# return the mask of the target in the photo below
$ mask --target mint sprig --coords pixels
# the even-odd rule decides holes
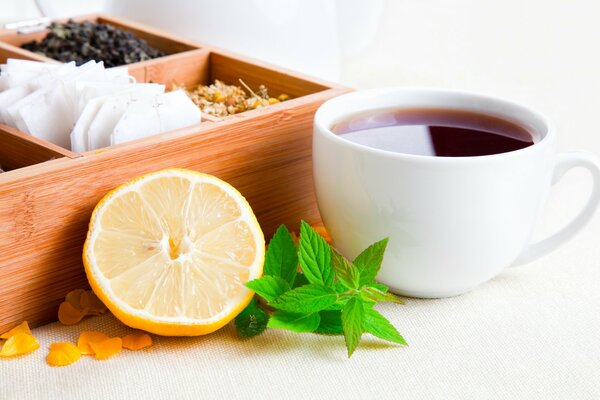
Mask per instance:
[[[403,303],[401,299],[389,292],[386,286],[375,281],[375,277],[380,269],[388,239],[381,240],[368,247],[351,263],[306,223],[301,221],[298,249],[294,243],[292,236],[285,226],[280,226],[270,242],[265,257],[264,276],[247,283],[247,287],[255,291],[257,295],[235,320],[236,327],[241,337],[250,337],[260,334],[268,327],[300,332],[310,332],[332,335],[344,335],[349,357],[354,353],[364,333],[401,345],[406,345],[406,341],[392,324],[373,307],[379,302]],[[265,300],[262,304],[257,299],[258,295]]]

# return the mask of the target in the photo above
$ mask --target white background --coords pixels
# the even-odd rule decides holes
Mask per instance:
[[[127,353],[103,364],[87,359],[67,369],[51,369],[44,364],[47,343],[58,340],[74,340],[81,329],[99,329],[119,334],[125,329],[109,317],[88,320],[72,329],[53,324],[35,331],[43,348],[29,357],[0,363],[0,398],[100,398],[104,396],[186,397],[283,398],[372,398],[376,397],[462,399],[500,398],[505,399],[600,399],[600,395],[600,221],[598,217],[573,241],[542,260],[521,268],[508,271],[469,294],[446,300],[409,300],[404,307],[386,306],[382,308],[411,344],[405,349],[387,347],[372,339],[348,361],[339,339],[272,331],[252,341],[238,341],[230,327],[205,339],[159,339],[150,353]],[[600,11],[597,0],[387,0],[385,12],[373,43],[362,54],[342,60],[341,82],[359,88],[389,85],[440,86],[474,90],[516,99],[541,110],[556,122],[559,132],[559,151],[583,149],[600,154]],[[537,234],[542,236],[563,225],[584,201],[589,184],[586,174],[574,170],[553,190]],[[0,19],[8,20],[27,2],[0,0]]]

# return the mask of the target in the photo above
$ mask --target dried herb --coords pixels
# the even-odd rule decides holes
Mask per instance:
[[[216,116],[227,116],[254,109],[264,107],[284,101],[289,100],[289,95],[285,94],[281,94],[277,98],[269,96],[268,90],[265,85],[260,85],[256,93],[240,79],[240,83],[246,90],[239,86],[226,84],[218,79],[213,84],[207,85],[199,85],[190,90],[185,90],[191,99],[204,113]]]
[[[91,21],[77,22],[71,19],[66,23],[53,23],[49,26],[50,31],[44,39],[39,42],[33,41],[24,43],[21,47],[27,50],[41,54],[50,58],[64,62],[75,61],[78,66],[90,60],[104,61],[105,67],[114,67],[164,56],[163,52],[150,46],[145,40],[138,38],[129,32],[108,24],[89,22]]]

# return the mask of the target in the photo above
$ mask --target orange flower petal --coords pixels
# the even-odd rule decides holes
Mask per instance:
[[[93,349],[90,345],[92,343],[97,343],[105,341],[109,339],[109,337],[101,332],[91,331],[85,331],[80,334],[77,344],[78,349],[82,355],[94,355],[95,353]]]
[[[312,228],[321,236],[325,239],[327,243],[332,244],[332,240],[328,233],[326,229],[323,225],[312,225]]]
[[[5,343],[0,351],[0,356],[6,357],[10,357],[28,353],[33,351],[39,348],[39,344],[36,339],[32,335],[23,333],[17,333],[17,334],[9,338]]]
[[[127,349],[132,350],[139,350],[152,345],[152,340],[151,336],[144,332],[136,332],[125,336],[122,340],[122,346]]]
[[[67,294],[65,298],[65,301],[69,303],[75,308],[79,310],[83,310],[84,306],[81,305],[81,299],[80,301],[82,294],[86,292],[85,291],[84,289],[75,289]]]
[[[26,320],[19,325],[13,328],[7,332],[1,335],[0,334],[0,339],[8,339],[13,336],[19,333],[23,333],[26,334],[31,335],[31,331]]]
[[[122,339],[117,337],[115,338],[111,338],[101,342],[91,342],[90,346],[95,353],[95,358],[99,360],[105,360],[121,352],[122,348]]]
[[[81,294],[80,302],[82,307],[89,309],[88,313],[97,315],[102,314],[106,312],[107,308],[102,302],[95,294],[92,290],[88,290]]]
[[[47,363],[52,366],[65,366],[73,363],[79,360],[81,356],[79,349],[72,343],[54,343],[50,345],[50,351],[47,357]]]
[[[87,314],[87,309],[80,310],[76,308],[70,303],[65,301],[61,303],[58,313],[58,318],[61,323],[65,325],[72,325],[80,322],[83,317]]]

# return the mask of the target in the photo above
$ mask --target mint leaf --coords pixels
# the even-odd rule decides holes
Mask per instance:
[[[333,248],[331,252],[332,261],[332,265],[335,272],[335,275],[339,281],[348,288],[359,289],[360,271],[353,265],[344,257],[338,252]]]
[[[380,283],[374,281],[372,282],[367,284],[366,286],[374,288],[384,293],[387,293],[389,290],[390,289],[386,286]]]
[[[305,275],[304,274],[299,272],[297,274],[292,288],[296,289],[295,288],[309,284],[309,282]]]
[[[306,314],[293,313],[285,311],[276,311],[271,317],[268,323],[268,327],[275,328],[284,329],[297,332],[313,332],[318,328],[320,321],[320,317],[318,313]]]
[[[315,331],[315,333],[330,335],[342,335],[343,331],[341,319],[341,311],[323,311],[319,312],[320,318],[320,323],[318,327]]]
[[[235,318],[235,326],[240,337],[253,337],[258,335],[266,329],[269,320],[269,316],[258,304],[254,296],[246,308]]]
[[[286,292],[269,303],[269,305],[277,309],[297,313],[309,314],[323,310],[335,303],[338,296],[336,292],[331,288],[322,285],[314,284],[309,284]]]
[[[407,345],[407,343],[394,326],[382,315],[372,307],[366,307],[364,310],[364,330],[373,335],[382,339],[403,345]]]
[[[381,266],[387,244],[389,239],[386,238],[371,245],[355,258],[353,264],[357,267],[360,272],[360,286],[370,283],[374,280]]]
[[[268,301],[270,302],[284,293],[290,290],[290,285],[286,281],[279,277],[271,276],[263,276],[263,277],[247,282],[246,286]]]
[[[370,300],[376,302],[391,302],[399,304],[404,304],[404,301],[399,297],[389,292],[383,292],[376,288],[367,286],[363,286],[360,293],[362,298],[366,300]]]
[[[330,247],[325,240],[312,229],[305,221],[301,221],[300,237],[299,244],[299,259],[301,268],[309,282],[313,284],[320,284],[326,286],[332,286],[334,279],[333,269],[331,265],[331,251]]]
[[[286,281],[291,286],[294,282],[296,277],[298,264],[298,255],[295,243],[288,229],[282,224],[272,238],[269,243],[265,257],[264,270],[264,275],[279,277]]]
[[[358,297],[353,297],[348,302],[343,309],[341,313],[341,318],[344,336],[348,353],[349,359],[360,342],[363,331],[364,315],[364,309],[363,304]]]

